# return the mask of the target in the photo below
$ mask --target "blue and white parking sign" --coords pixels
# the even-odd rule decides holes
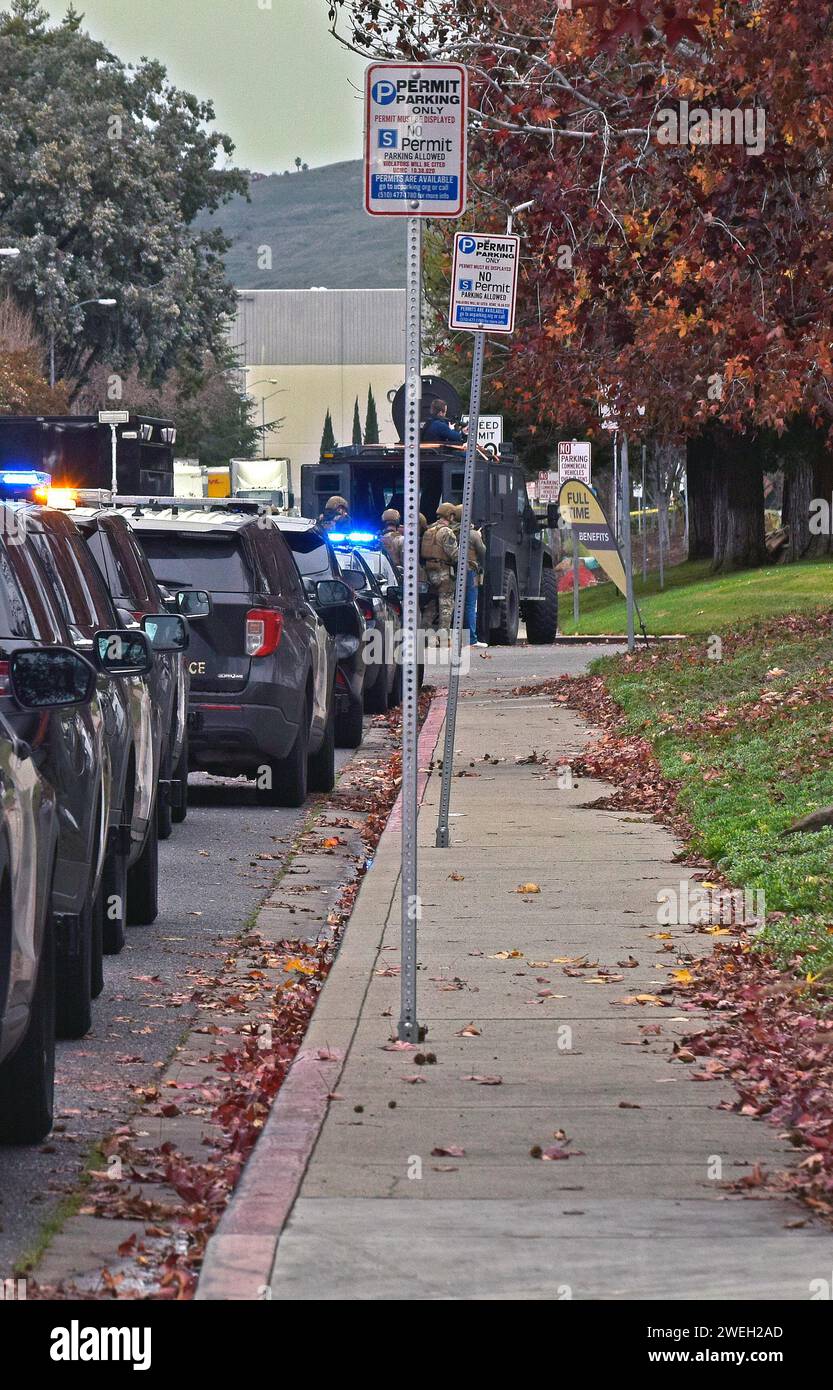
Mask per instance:
[[[449,326],[454,329],[511,333],[514,327],[515,307],[519,254],[519,237],[512,235],[468,233],[457,233],[455,239]]]
[[[461,64],[373,63],[366,71],[365,110],[365,208],[373,215],[456,217],[464,211],[466,198],[467,71]]]

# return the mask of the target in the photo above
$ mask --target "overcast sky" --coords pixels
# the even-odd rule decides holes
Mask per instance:
[[[233,138],[239,165],[269,173],[289,167],[297,155],[313,166],[361,157],[362,107],[355,88],[361,85],[365,63],[342,48],[328,33],[326,0],[270,0],[242,0],[74,0],[85,17],[85,27],[126,62],[146,55],[164,62],[174,83],[214,102],[218,127]],[[67,8],[66,0],[41,0],[52,17],[61,19]]]

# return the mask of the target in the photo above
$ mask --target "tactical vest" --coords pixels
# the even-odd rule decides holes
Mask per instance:
[[[440,537],[442,531],[450,531],[448,524],[443,521],[437,521],[427,528],[423,536],[421,546],[421,558],[428,563],[434,562],[450,568],[451,562],[443,547]]]

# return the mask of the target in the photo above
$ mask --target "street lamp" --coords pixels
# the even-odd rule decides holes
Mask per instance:
[[[261,431],[262,439],[262,458],[266,459],[266,415],[265,408],[266,402],[286,388],[281,389],[261,397],[262,417]],[[247,389],[247,395],[255,386],[267,384],[277,385],[279,379],[275,378],[261,379],[251,384]]]
[[[50,327],[50,387],[54,388],[56,379],[55,372],[55,324],[53,315]],[[118,302],[115,298],[106,297],[102,298],[90,298],[70,306],[69,309],[82,307],[93,304],[107,308],[115,307]]]

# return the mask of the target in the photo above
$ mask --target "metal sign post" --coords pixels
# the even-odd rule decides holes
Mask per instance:
[[[468,553],[473,513],[474,487],[486,330],[511,334],[514,326],[520,239],[515,235],[458,233],[455,237],[449,321],[450,328],[470,329],[473,333],[473,360],[458,559],[452,623],[452,639],[440,802],[435,842],[437,848],[447,848],[450,842],[449,827],[451,781],[453,769],[466,586],[468,578]]]
[[[117,460],[117,425],[129,423],[130,418],[129,411],[99,411],[98,416],[99,423],[109,425],[111,433],[111,490],[114,496],[118,493]]]
[[[584,482],[589,486],[591,482],[591,460],[592,450],[590,442],[559,441],[558,448],[559,471],[558,475],[559,491],[564,482],[574,478]],[[578,532],[573,526],[572,536],[573,617],[577,627],[579,620],[580,566]]]
[[[634,605],[630,510],[630,487],[627,434],[623,433],[621,439],[620,453],[621,509],[622,522],[621,543],[624,562],[626,581],[627,625],[627,643],[629,652],[634,651]]]
[[[402,655],[402,862],[401,885],[401,1009],[398,1030],[400,1040],[418,1043],[422,1031],[417,1022],[417,928],[420,912],[417,875],[418,707],[417,676],[420,457],[422,246],[421,219],[425,217],[459,217],[466,206],[467,70],[458,63],[371,63],[365,74],[364,190],[365,210],[373,216],[407,216],[406,373],[404,444],[404,525]]]
[[[418,729],[417,646],[419,606],[418,579],[420,469],[419,446],[421,386],[421,309],[422,279],[421,264],[422,222],[414,216],[407,221],[406,321],[406,395],[404,441],[404,519],[402,647],[402,771],[401,974],[401,1010],[398,1033],[401,1041],[419,1042],[419,1028],[416,1017],[417,933],[419,902],[417,890],[417,831]]]

